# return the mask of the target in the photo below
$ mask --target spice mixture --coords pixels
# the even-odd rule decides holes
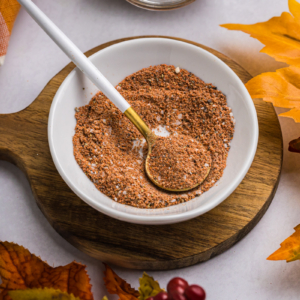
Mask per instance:
[[[209,172],[211,163],[211,156],[209,151],[197,140],[185,135],[174,134],[168,137],[160,137],[156,140],[154,145],[151,150],[151,153],[147,161],[148,170],[153,178],[161,187],[178,190],[179,189],[184,189],[194,187],[203,182]]]
[[[211,155],[211,169],[208,176],[200,186],[190,191],[182,193],[169,192],[159,189],[147,178],[144,165],[147,153],[147,145],[143,137],[124,115],[100,92],[93,97],[88,105],[76,109],[76,115],[77,123],[73,140],[75,158],[81,168],[100,191],[119,203],[142,208],[160,208],[185,202],[210,189],[221,177],[225,167],[231,140],[234,133],[234,121],[231,109],[227,105],[226,96],[211,84],[207,84],[188,71],[168,65],[159,65],[143,69],[127,77],[117,85],[117,89],[152,130],[156,132],[173,133],[190,136],[204,145]]]

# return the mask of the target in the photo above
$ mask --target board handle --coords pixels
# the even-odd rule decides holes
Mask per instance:
[[[33,111],[30,106],[22,111],[10,114],[0,114],[0,160],[4,160],[12,163],[16,165],[27,174],[26,169],[26,158],[31,157],[27,162],[34,160],[34,155],[36,155],[37,144],[39,139],[47,139],[46,126],[40,126],[38,121],[39,117],[39,113],[37,111],[35,116]],[[46,124],[47,120],[45,120]]]
[[[13,116],[16,114],[0,114],[0,160],[3,160],[11,162],[15,164],[18,159],[18,154],[17,156],[14,150],[15,146],[15,136],[16,126],[15,128],[16,122],[15,124]]]

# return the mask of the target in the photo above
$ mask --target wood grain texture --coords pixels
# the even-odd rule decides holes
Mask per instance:
[[[272,200],[278,184],[282,162],[282,139],[280,127],[277,116],[271,104],[258,100],[254,100],[259,122],[259,139],[257,153],[250,169],[243,181],[231,196],[213,210],[197,218],[178,224],[158,226],[148,226],[127,223],[113,219],[95,210],[86,204],[73,193],[59,175],[55,167],[50,154],[47,137],[47,125],[49,111],[53,97],[62,82],[74,67],[74,63],[70,63],[50,81],[34,102],[24,110],[14,114],[0,115],[0,158],[16,164],[27,176],[37,203],[44,214],[56,231],[77,248],[88,254],[105,262],[129,268],[142,269],[155,269],[159,270],[179,268],[205,261],[223,252],[240,240],[254,227],[266,211]],[[234,70],[243,82],[247,82],[251,77],[246,71],[232,60],[216,51],[195,43],[181,39],[177,39],[203,48],[216,55]],[[110,42],[97,47],[87,52],[88,56],[110,45],[139,37],[133,37]]]

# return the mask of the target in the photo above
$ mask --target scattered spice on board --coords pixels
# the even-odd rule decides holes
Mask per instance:
[[[151,150],[151,153],[147,161],[148,170],[155,181],[161,186],[170,189],[184,189],[197,186],[206,178],[209,172],[211,163],[211,156],[209,151],[197,140],[185,135],[173,134],[168,137],[161,137],[157,138],[154,145]]]
[[[189,136],[200,142],[209,151],[211,158],[211,169],[207,177],[200,186],[190,191],[181,193],[170,192],[157,188],[147,177],[144,166],[147,153],[147,145],[144,138],[123,114],[100,92],[93,97],[88,105],[78,108],[75,114],[77,121],[73,142],[75,159],[83,171],[100,191],[119,203],[141,208],[160,208],[186,202],[208,190],[220,179],[223,173],[234,132],[234,121],[231,109],[227,105],[226,96],[211,84],[207,84],[193,74],[183,69],[178,70],[167,64],[145,68],[127,77],[117,85],[117,89],[146,123],[157,135],[164,134],[177,134]]]

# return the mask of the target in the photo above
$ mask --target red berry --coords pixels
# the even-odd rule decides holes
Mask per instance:
[[[153,299],[156,300],[170,300],[169,296],[167,292],[161,292],[155,296],[154,297]]]
[[[170,294],[172,300],[186,300],[186,298],[183,293],[175,292],[177,291],[172,291]]]
[[[178,285],[177,286],[175,285],[171,285],[169,293],[173,293],[173,292],[181,294],[184,294],[184,292],[186,288],[186,287]]]
[[[150,297],[145,300],[154,300],[154,297]]]
[[[203,288],[197,285],[191,285],[186,288],[184,293],[187,299],[190,300],[205,300],[206,296],[205,292]]]
[[[183,293],[185,289],[188,285],[187,281],[179,277],[174,277],[176,278],[171,279],[168,284],[167,287],[167,291],[169,292],[175,290],[175,286],[176,287],[180,287],[182,288],[175,291],[177,291],[181,293]],[[183,292],[181,292],[182,290],[183,288]]]

